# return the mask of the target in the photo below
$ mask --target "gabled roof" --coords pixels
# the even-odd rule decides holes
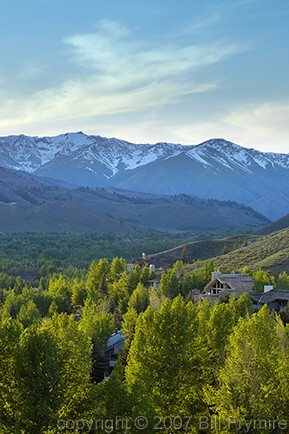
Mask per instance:
[[[258,303],[263,304],[268,304],[278,300],[283,301],[289,301],[289,290],[279,290],[275,289],[277,290],[271,290],[265,293],[259,294],[254,294],[254,298]]]
[[[251,292],[254,286],[254,279],[252,276],[245,274],[225,274],[217,273],[205,287],[204,290],[205,291],[212,288],[219,281],[224,285],[228,285],[229,290],[236,292],[236,295],[240,295],[245,292]]]

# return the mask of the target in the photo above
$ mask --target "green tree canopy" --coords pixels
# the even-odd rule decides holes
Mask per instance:
[[[271,420],[273,415],[280,415],[280,394],[278,374],[278,335],[274,318],[266,306],[249,319],[241,319],[229,338],[228,356],[220,373],[220,387],[216,395],[216,406],[219,416],[225,421],[232,417],[243,427],[255,420]],[[253,433],[260,433],[260,427],[249,429]],[[236,427],[233,423],[230,431],[235,432]],[[268,429],[261,432],[269,432]]]
[[[199,412],[204,411],[204,405],[202,391],[205,375],[202,364],[204,353],[199,341],[197,332],[198,326],[196,316],[196,308],[190,303],[186,304],[179,295],[174,301],[166,300],[158,311],[148,307],[146,311],[141,314],[137,322],[135,336],[131,345],[126,372],[126,377],[128,385],[131,390],[136,383],[148,398],[150,404],[160,416],[170,414],[183,416],[188,414],[197,416]]]

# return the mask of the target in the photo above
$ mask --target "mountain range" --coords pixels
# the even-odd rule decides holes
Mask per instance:
[[[98,136],[91,136],[79,132],[65,134],[54,137],[9,136],[0,138],[0,165],[5,168],[21,171],[48,179],[55,179],[73,188],[86,186],[94,188],[116,188],[160,195],[192,195],[207,199],[214,199],[235,201],[251,207],[271,220],[275,220],[289,213],[289,154],[267,153],[245,148],[223,139],[212,139],[198,145],[187,146],[169,143],[145,144],[135,144],[114,138],[110,139]]]
[[[55,232],[94,232],[131,233],[138,230],[158,229],[164,231],[210,232],[233,233],[237,231],[248,232],[259,229],[269,223],[268,219],[246,206],[230,201],[207,200],[185,195],[173,196],[166,196],[129,192],[113,189],[79,187],[75,189],[68,188],[62,183],[55,185],[53,180],[39,177],[19,171],[4,168],[0,168],[0,232],[22,232],[26,231]]]

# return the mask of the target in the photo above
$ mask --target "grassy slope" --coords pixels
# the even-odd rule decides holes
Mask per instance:
[[[265,236],[255,235],[240,235],[233,237],[212,240],[196,241],[185,244],[156,254],[150,255],[151,260],[159,266],[171,266],[178,260],[182,258],[183,247],[185,247],[188,263],[195,263],[188,266],[188,270],[201,266],[208,260],[212,260],[216,268],[225,269],[229,269],[233,271],[241,271],[245,265],[253,269],[264,269],[275,275],[283,271],[289,272],[289,228],[282,230]],[[228,253],[224,254],[224,246]]]
[[[181,259],[184,249],[185,251],[188,262],[200,261],[221,255],[225,251],[229,252],[241,248],[246,244],[257,240],[261,237],[252,235],[237,235],[235,236],[218,239],[203,240],[190,242],[177,247],[156,254],[150,255],[151,259],[157,264],[165,266],[172,266],[176,261]]]
[[[283,271],[289,272],[289,229],[285,229],[269,235],[262,237],[247,245],[236,250],[220,256],[212,257],[208,254],[208,258],[212,259],[216,268],[217,267],[233,270],[241,270],[245,265],[253,269],[264,269],[275,275],[277,275]]]

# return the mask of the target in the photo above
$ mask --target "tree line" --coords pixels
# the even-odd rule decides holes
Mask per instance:
[[[118,256],[111,261],[103,258],[92,263],[87,271],[71,267],[64,272],[42,277],[36,286],[29,285],[20,279],[9,280],[9,276],[2,275],[0,318],[0,432],[30,434],[65,432],[111,432],[152,433],[156,431],[189,433],[212,432],[228,433],[235,432],[270,433],[288,431],[289,385],[289,329],[280,316],[270,312],[266,306],[254,314],[250,298],[245,293],[237,300],[231,298],[214,305],[207,299],[197,304],[192,301],[191,291],[209,281],[213,264],[208,263],[202,268],[185,273],[184,264],[179,261],[162,275],[159,289],[150,285],[155,276],[149,268],[137,266],[128,274],[126,261]],[[106,344],[113,331],[121,328],[126,337],[124,348],[112,373],[106,380],[95,375],[105,356]],[[289,278],[283,272],[278,279],[286,288]],[[274,277],[259,272],[259,283]]]

